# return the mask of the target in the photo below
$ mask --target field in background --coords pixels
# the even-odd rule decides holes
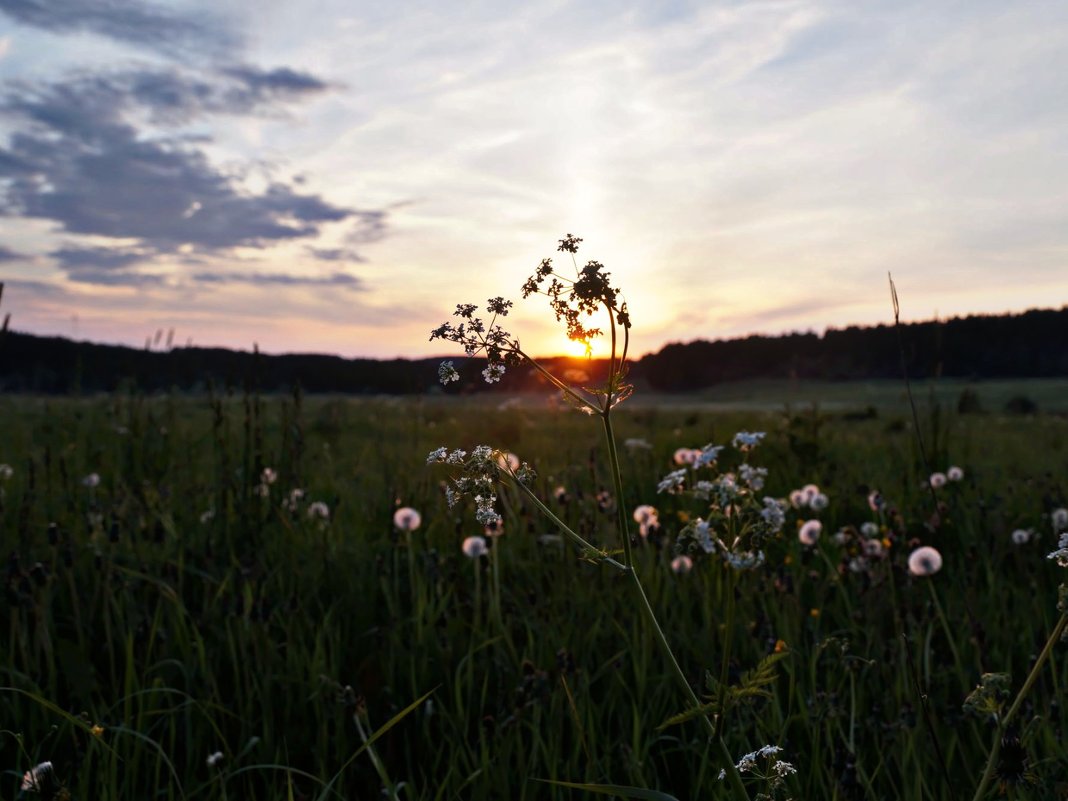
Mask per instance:
[[[656,727],[684,706],[647,628],[615,575],[579,560],[535,510],[514,493],[503,493],[504,532],[478,562],[460,553],[462,538],[483,532],[469,508],[448,509],[442,495],[443,468],[424,464],[430,449],[486,444],[513,451],[538,468],[538,491],[561,517],[591,540],[613,548],[611,503],[657,505],[664,530],[639,547],[639,570],[687,675],[698,687],[730,637],[736,677],[778,646],[789,650],[771,696],[736,714],[726,738],[734,754],[776,743],[799,771],[789,786],[794,798],[971,798],[990,744],[990,725],[962,713],[962,703],[984,672],[1008,671],[1017,689],[1054,622],[1060,570],[1044,556],[1056,547],[1048,513],[1068,502],[1068,419],[1059,415],[1009,416],[1001,410],[1014,395],[1030,396],[1041,411],[1065,411],[1068,382],[972,383],[987,414],[957,415],[961,383],[915,388],[929,464],[924,466],[900,384],[744,385],[669,400],[638,395],[619,409],[626,498],[607,498],[599,429],[585,416],[530,398],[425,399],[101,397],[87,400],[0,397],[0,462],[13,466],[0,509],[8,621],[0,628],[3,796],[13,795],[24,770],[48,758],[75,798],[375,798],[388,783],[405,799],[581,798],[583,794],[534,782],[536,778],[643,785],[688,798],[727,798],[697,726]],[[726,442],[740,429],[769,432],[753,461],[769,468],[767,494],[777,496],[814,481],[831,497],[818,547],[803,549],[794,533],[802,515],[791,511],[786,537],[769,545],[767,566],[743,576],[738,593],[740,627],[723,631],[724,581],[721,567],[707,562],[686,576],[671,572],[673,534],[700,506],[654,492],[676,448]],[[1030,695],[1020,732],[1037,798],[1055,798],[1065,784],[1061,703],[1068,684],[1068,663],[1060,649]],[[890,557],[858,573],[847,568],[855,552],[832,541],[835,530],[867,521],[880,523]],[[940,548],[946,566],[931,579],[908,578],[903,561],[919,542]],[[966,478],[940,491],[946,507],[937,522],[925,478],[953,463]],[[353,760],[368,735],[428,692],[432,696]],[[399,505],[420,510],[422,527],[403,535],[391,522]],[[880,518],[866,504],[871,489],[879,488],[901,516]],[[1036,539],[1016,546],[1010,532],[1033,528]],[[327,505],[330,520],[308,515],[314,502]],[[930,704],[931,730],[923,723],[922,699]],[[278,480],[259,491],[267,466]]]

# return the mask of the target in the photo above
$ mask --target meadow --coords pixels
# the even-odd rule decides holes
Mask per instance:
[[[514,486],[500,488],[501,526],[489,537],[467,499],[450,508],[444,495],[448,466],[426,464],[429,451],[486,444],[517,454],[538,472],[529,488],[562,522],[617,556],[616,510],[653,505],[660,525],[632,530],[633,564],[686,678],[700,694],[717,684],[743,686],[769,654],[765,680],[733,705],[720,734],[735,759],[769,744],[796,770],[775,787],[757,777],[773,760],[743,775],[749,793],[796,799],[971,799],[983,777],[996,729],[1058,624],[1058,589],[1066,572],[1046,556],[1058,546],[1051,515],[1068,503],[1068,417],[960,414],[936,395],[919,391],[919,432],[901,399],[871,408],[862,391],[854,408],[740,400],[732,408],[632,399],[612,413],[620,451],[623,498],[607,472],[602,433],[587,417],[543,396],[394,399],[263,397],[251,392],[194,397],[125,393],[89,399],[0,397],[0,461],[12,469],[0,482],[7,624],[0,627],[0,797],[99,799],[501,799],[603,798],[552,781],[648,788],[645,798],[735,798],[708,736],[694,720],[663,726],[688,707],[623,576],[584,556]],[[761,495],[780,498],[813,483],[828,501],[819,511],[786,504],[783,533],[765,543],[765,564],[739,573],[714,559],[677,562],[676,538],[701,510],[690,496],[656,492],[680,449],[730,443],[737,431],[767,432],[748,457],[769,469]],[[987,792],[1037,799],[1068,798],[1063,709],[1068,670],[1063,645],[1053,645],[1020,703],[991,768]],[[937,547],[944,566],[930,577],[910,574],[907,556],[921,544]],[[54,767],[47,786],[19,791],[25,771],[48,759]],[[953,465],[964,475],[932,491],[928,475]],[[802,522],[819,518],[823,533],[809,546],[798,539]],[[470,559],[460,545],[482,535],[488,552]],[[969,700],[984,674],[1002,674]]]

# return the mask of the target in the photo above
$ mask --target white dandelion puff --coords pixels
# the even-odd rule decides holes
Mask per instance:
[[[688,555],[679,555],[674,558],[671,563],[671,570],[677,574],[687,574],[693,567],[693,561]]]
[[[822,523],[818,520],[812,519],[804,522],[798,530],[798,537],[802,544],[809,546],[815,545],[822,531]]]
[[[908,567],[909,573],[915,576],[929,576],[938,572],[942,567],[943,562],[941,554],[935,548],[928,546],[923,546],[913,550],[908,559]]]
[[[933,472],[929,478],[930,487],[937,489],[944,487],[947,482],[947,475],[942,472]]]
[[[956,482],[961,481],[964,476],[964,471],[958,466],[950,466],[946,471],[946,476],[949,481]]]
[[[464,554],[469,558],[476,559],[488,553],[487,543],[485,537],[474,535],[476,536],[470,536],[464,539],[461,547]]]
[[[416,530],[421,524],[421,516],[419,512],[410,507],[403,507],[396,510],[393,516],[393,524],[398,530],[406,532]]]

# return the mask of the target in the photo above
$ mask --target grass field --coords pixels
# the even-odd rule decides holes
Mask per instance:
[[[796,768],[774,797],[801,799],[972,799],[994,738],[993,712],[1004,716],[1058,621],[1057,597],[1066,572],[1045,556],[1058,547],[1050,513],[1068,503],[1068,419],[1060,415],[1008,416],[999,411],[1019,387],[976,388],[989,415],[956,415],[960,385],[933,394],[916,387],[926,465],[900,388],[836,385],[784,397],[780,386],[741,388],[675,403],[637,396],[613,413],[623,459],[623,499],[610,490],[599,428],[583,415],[530,399],[424,399],[103,397],[94,399],[0,398],[0,462],[11,466],[0,509],[7,619],[0,629],[0,798],[17,797],[24,770],[50,759],[56,785],[75,799],[373,799],[555,799],[595,797],[536,779],[641,786],[684,798],[732,798],[707,737],[694,721],[658,728],[687,705],[621,575],[585,560],[515,488],[501,489],[502,533],[477,560],[463,555],[461,541],[484,532],[468,502],[449,509],[442,491],[448,468],[425,464],[429,450],[487,444],[518,455],[537,469],[534,491],[566,523],[598,546],[616,549],[613,507],[657,506],[661,528],[642,539],[634,527],[635,565],[685,675],[701,693],[730,645],[726,677],[733,685],[770,653],[785,653],[765,694],[739,703],[725,723],[724,739],[735,757],[771,744]],[[778,497],[813,482],[830,498],[823,511],[788,509],[784,535],[767,543],[764,567],[735,574],[717,560],[700,560],[688,574],[671,570],[676,534],[702,510],[692,498],[655,492],[677,448],[729,442],[738,430],[768,432],[750,458],[770,471],[762,494]],[[1058,644],[1017,711],[991,787],[1038,800],[1068,797],[1063,702],[1068,684],[1068,660]],[[1012,677],[979,715],[964,711],[965,700],[987,672]],[[945,564],[933,577],[910,576],[905,560],[920,543],[938,548]],[[1026,385],[1042,412],[1064,410],[1063,383]],[[865,559],[857,529],[873,522],[886,554]],[[964,478],[930,493],[928,473],[961,467]],[[815,546],[801,545],[797,526],[817,516],[824,528]],[[400,532],[392,520],[400,506],[419,511],[421,526]],[[889,506],[875,513],[867,501],[877,488]],[[1030,542],[1014,543],[1016,529],[1034,530]],[[747,773],[751,796],[768,787]]]

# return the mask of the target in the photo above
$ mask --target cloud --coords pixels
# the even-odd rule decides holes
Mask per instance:
[[[330,248],[308,247],[305,249],[318,260],[332,262],[338,261],[363,263],[367,260],[353,249],[347,248]]]
[[[252,273],[219,272],[215,273],[199,273],[193,276],[194,281],[211,284],[228,284],[239,283],[255,285],[314,286],[334,286],[354,290],[363,290],[363,285],[359,278],[344,273],[336,272],[326,276],[305,276],[281,273]]]
[[[241,48],[242,41],[231,28],[215,17],[196,18],[178,13],[162,6],[137,0],[0,0],[0,10],[17,22],[58,34],[89,32],[132,45],[175,56],[191,52],[220,57]]]
[[[352,219],[360,242],[383,236],[387,212],[358,210],[335,205],[319,195],[299,192],[294,185],[274,179],[258,192],[248,191],[236,176],[213,165],[200,142],[144,123],[146,113],[151,121],[187,122],[212,113],[251,114],[272,111],[289,100],[325,89],[327,84],[301,72],[245,67],[228,71],[217,83],[209,76],[153,70],[92,74],[77,80],[34,87],[17,86],[2,99],[1,109],[23,123],[0,151],[0,209],[1,215],[50,220],[64,233],[135,241],[135,250],[68,246],[52,254],[75,280],[101,280],[108,273],[127,271],[107,281],[133,280],[132,262],[178,251],[188,254],[226,253],[237,247],[262,249],[286,241],[315,237],[324,225]]]
[[[12,250],[0,244],[0,263],[23,261],[31,259],[32,257],[28,255]]]

